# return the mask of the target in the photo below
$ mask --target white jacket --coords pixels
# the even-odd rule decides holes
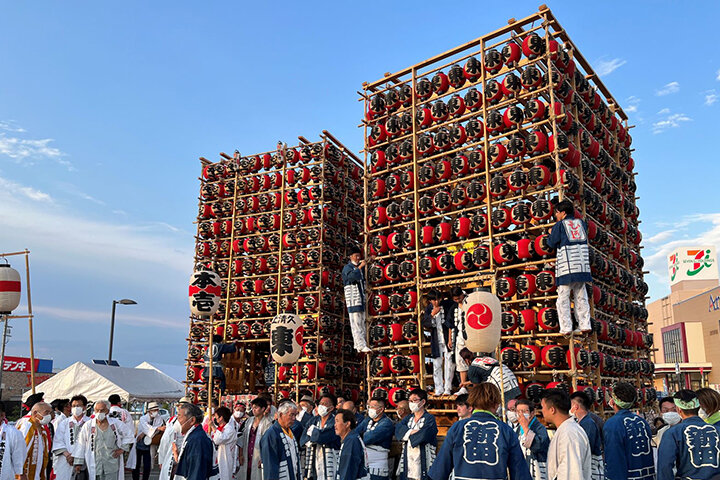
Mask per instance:
[[[183,437],[182,433],[177,433],[174,429],[174,425],[177,421],[177,417],[173,417],[168,421],[166,430],[163,433],[160,444],[158,447],[158,463],[160,466],[159,480],[170,480],[170,474],[174,465],[174,458],[172,452],[172,444],[175,443],[179,451],[182,445]]]
[[[1,458],[0,480],[14,480],[15,476],[23,474],[25,458],[26,458],[26,447],[25,440],[21,432],[5,423],[0,423],[0,443],[4,442],[5,446],[4,453]]]
[[[72,457],[76,456],[76,449],[81,428],[90,418],[84,415],[79,421],[74,417],[67,418],[60,422],[56,428],[52,446],[54,456],[53,463],[53,467],[57,480],[70,480],[73,472],[73,465],[68,463],[63,454],[66,450]]]
[[[94,443],[97,426],[97,420],[93,418],[84,425],[81,430],[76,451],[77,458],[83,458],[90,479],[95,479],[96,465],[95,460]],[[114,432],[116,439],[116,445],[118,449],[125,447],[126,448],[133,443],[134,439],[133,433],[127,429],[126,425],[119,420],[112,418],[108,418],[109,426]],[[118,457],[119,466],[118,473],[118,480],[124,480],[124,465],[123,454]]]
[[[212,440],[217,448],[217,460],[220,476],[220,480],[232,480],[237,466],[238,457],[237,452],[237,436],[236,423],[232,421],[216,429],[212,436]]]

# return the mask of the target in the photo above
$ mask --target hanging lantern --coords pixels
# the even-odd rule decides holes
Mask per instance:
[[[540,348],[535,345],[525,345],[521,348],[520,357],[521,363],[524,368],[529,369],[538,367],[541,361]]]
[[[501,318],[501,305],[498,297],[489,292],[472,292],[462,306],[465,315],[467,331],[466,347],[471,351],[477,353],[494,352],[500,340],[502,323]]]
[[[211,316],[215,314],[220,306],[220,301],[222,293],[222,281],[219,275],[211,270],[198,270],[191,275],[189,285],[189,302],[192,315],[200,316]],[[0,313],[4,313],[7,307],[10,311],[18,306],[20,294],[20,287],[19,274],[9,266],[5,268],[0,268],[0,286],[6,285],[7,282],[12,282],[11,287],[16,291],[1,291],[8,289],[4,288],[0,291]],[[12,293],[16,296],[11,296],[7,293]]]

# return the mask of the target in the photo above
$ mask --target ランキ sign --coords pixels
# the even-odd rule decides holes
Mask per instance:
[[[677,247],[668,257],[668,273],[671,285],[686,280],[707,280],[718,279],[718,272],[716,251],[714,246],[695,246],[693,247]]]

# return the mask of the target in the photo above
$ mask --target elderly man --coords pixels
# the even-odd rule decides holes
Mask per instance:
[[[0,402],[0,437],[5,446],[5,450],[0,463],[0,480],[15,480],[13,479],[28,480],[23,471],[26,453],[26,445],[22,434],[16,429],[8,425],[5,416],[5,407],[3,402]]]
[[[360,425],[366,417],[363,414],[359,413],[356,405],[352,400],[347,400],[342,403],[341,409],[343,409],[351,411],[355,417],[356,422],[356,426]]]
[[[381,398],[374,398],[369,401],[367,410],[368,415],[356,429],[357,433],[365,445],[368,461],[370,480],[387,480],[390,475],[389,453],[395,429],[395,425],[385,414],[386,402]]]
[[[172,445],[175,444],[177,449],[181,447],[183,438],[174,426],[177,421],[178,409],[181,403],[191,404],[192,403],[188,397],[182,397],[175,406],[175,415],[168,420],[165,431],[163,433],[158,450],[158,462],[160,471],[159,480],[170,480],[173,471],[175,467],[175,463],[172,453]]]
[[[89,480],[124,480],[124,463],[123,454],[129,450],[133,440],[133,435],[120,420],[109,417],[110,405],[107,401],[101,400],[94,404],[94,417],[83,425],[79,437],[74,459],[75,470],[79,472],[83,467],[87,468]]]
[[[146,414],[139,418],[137,430],[138,435],[136,443],[137,457],[137,463],[132,473],[132,480],[139,480],[141,464],[143,465],[143,471],[142,480],[148,480],[152,466],[151,444],[154,436],[160,434],[165,431],[164,419],[159,415],[159,405],[155,402],[149,402]]]
[[[76,455],[78,440],[82,426],[91,419],[85,415],[87,404],[87,399],[81,395],[76,395],[70,400],[71,410],[71,416],[65,419],[58,424],[52,444],[54,459],[53,465],[55,474],[57,480],[71,480],[73,470],[74,458]]]
[[[263,480],[300,480],[302,471],[297,441],[290,427],[295,423],[298,410],[297,405],[290,400],[279,404],[277,415],[277,421],[273,423],[261,438],[260,447],[263,469]]]
[[[177,466],[174,478],[178,480],[205,480],[216,474],[218,470],[214,465],[214,450],[212,442],[202,428],[203,414],[199,407],[191,404],[183,403],[178,407],[177,420],[173,428],[183,436],[183,442],[179,449],[176,444],[172,445],[173,456]]]
[[[341,439],[341,447],[338,456],[338,463],[337,478],[345,480],[369,480],[368,459],[364,444],[356,431],[355,415],[351,410],[341,409],[335,412],[335,432]]]
[[[51,421],[52,417],[52,407],[48,404],[44,402],[38,402],[33,405],[28,415],[22,418],[17,422],[16,427],[24,437],[26,446],[26,460],[24,466],[24,473],[28,480],[46,480],[46,470],[49,459],[50,446],[51,440],[48,425]]]

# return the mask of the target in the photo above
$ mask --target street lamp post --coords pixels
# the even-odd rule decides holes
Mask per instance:
[[[123,299],[119,300],[113,300],[112,307],[111,322],[110,339],[109,344],[108,365],[112,360],[112,356],[114,333],[115,318],[116,306],[117,304],[128,305],[135,305],[138,303],[133,300],[129,299]]]

